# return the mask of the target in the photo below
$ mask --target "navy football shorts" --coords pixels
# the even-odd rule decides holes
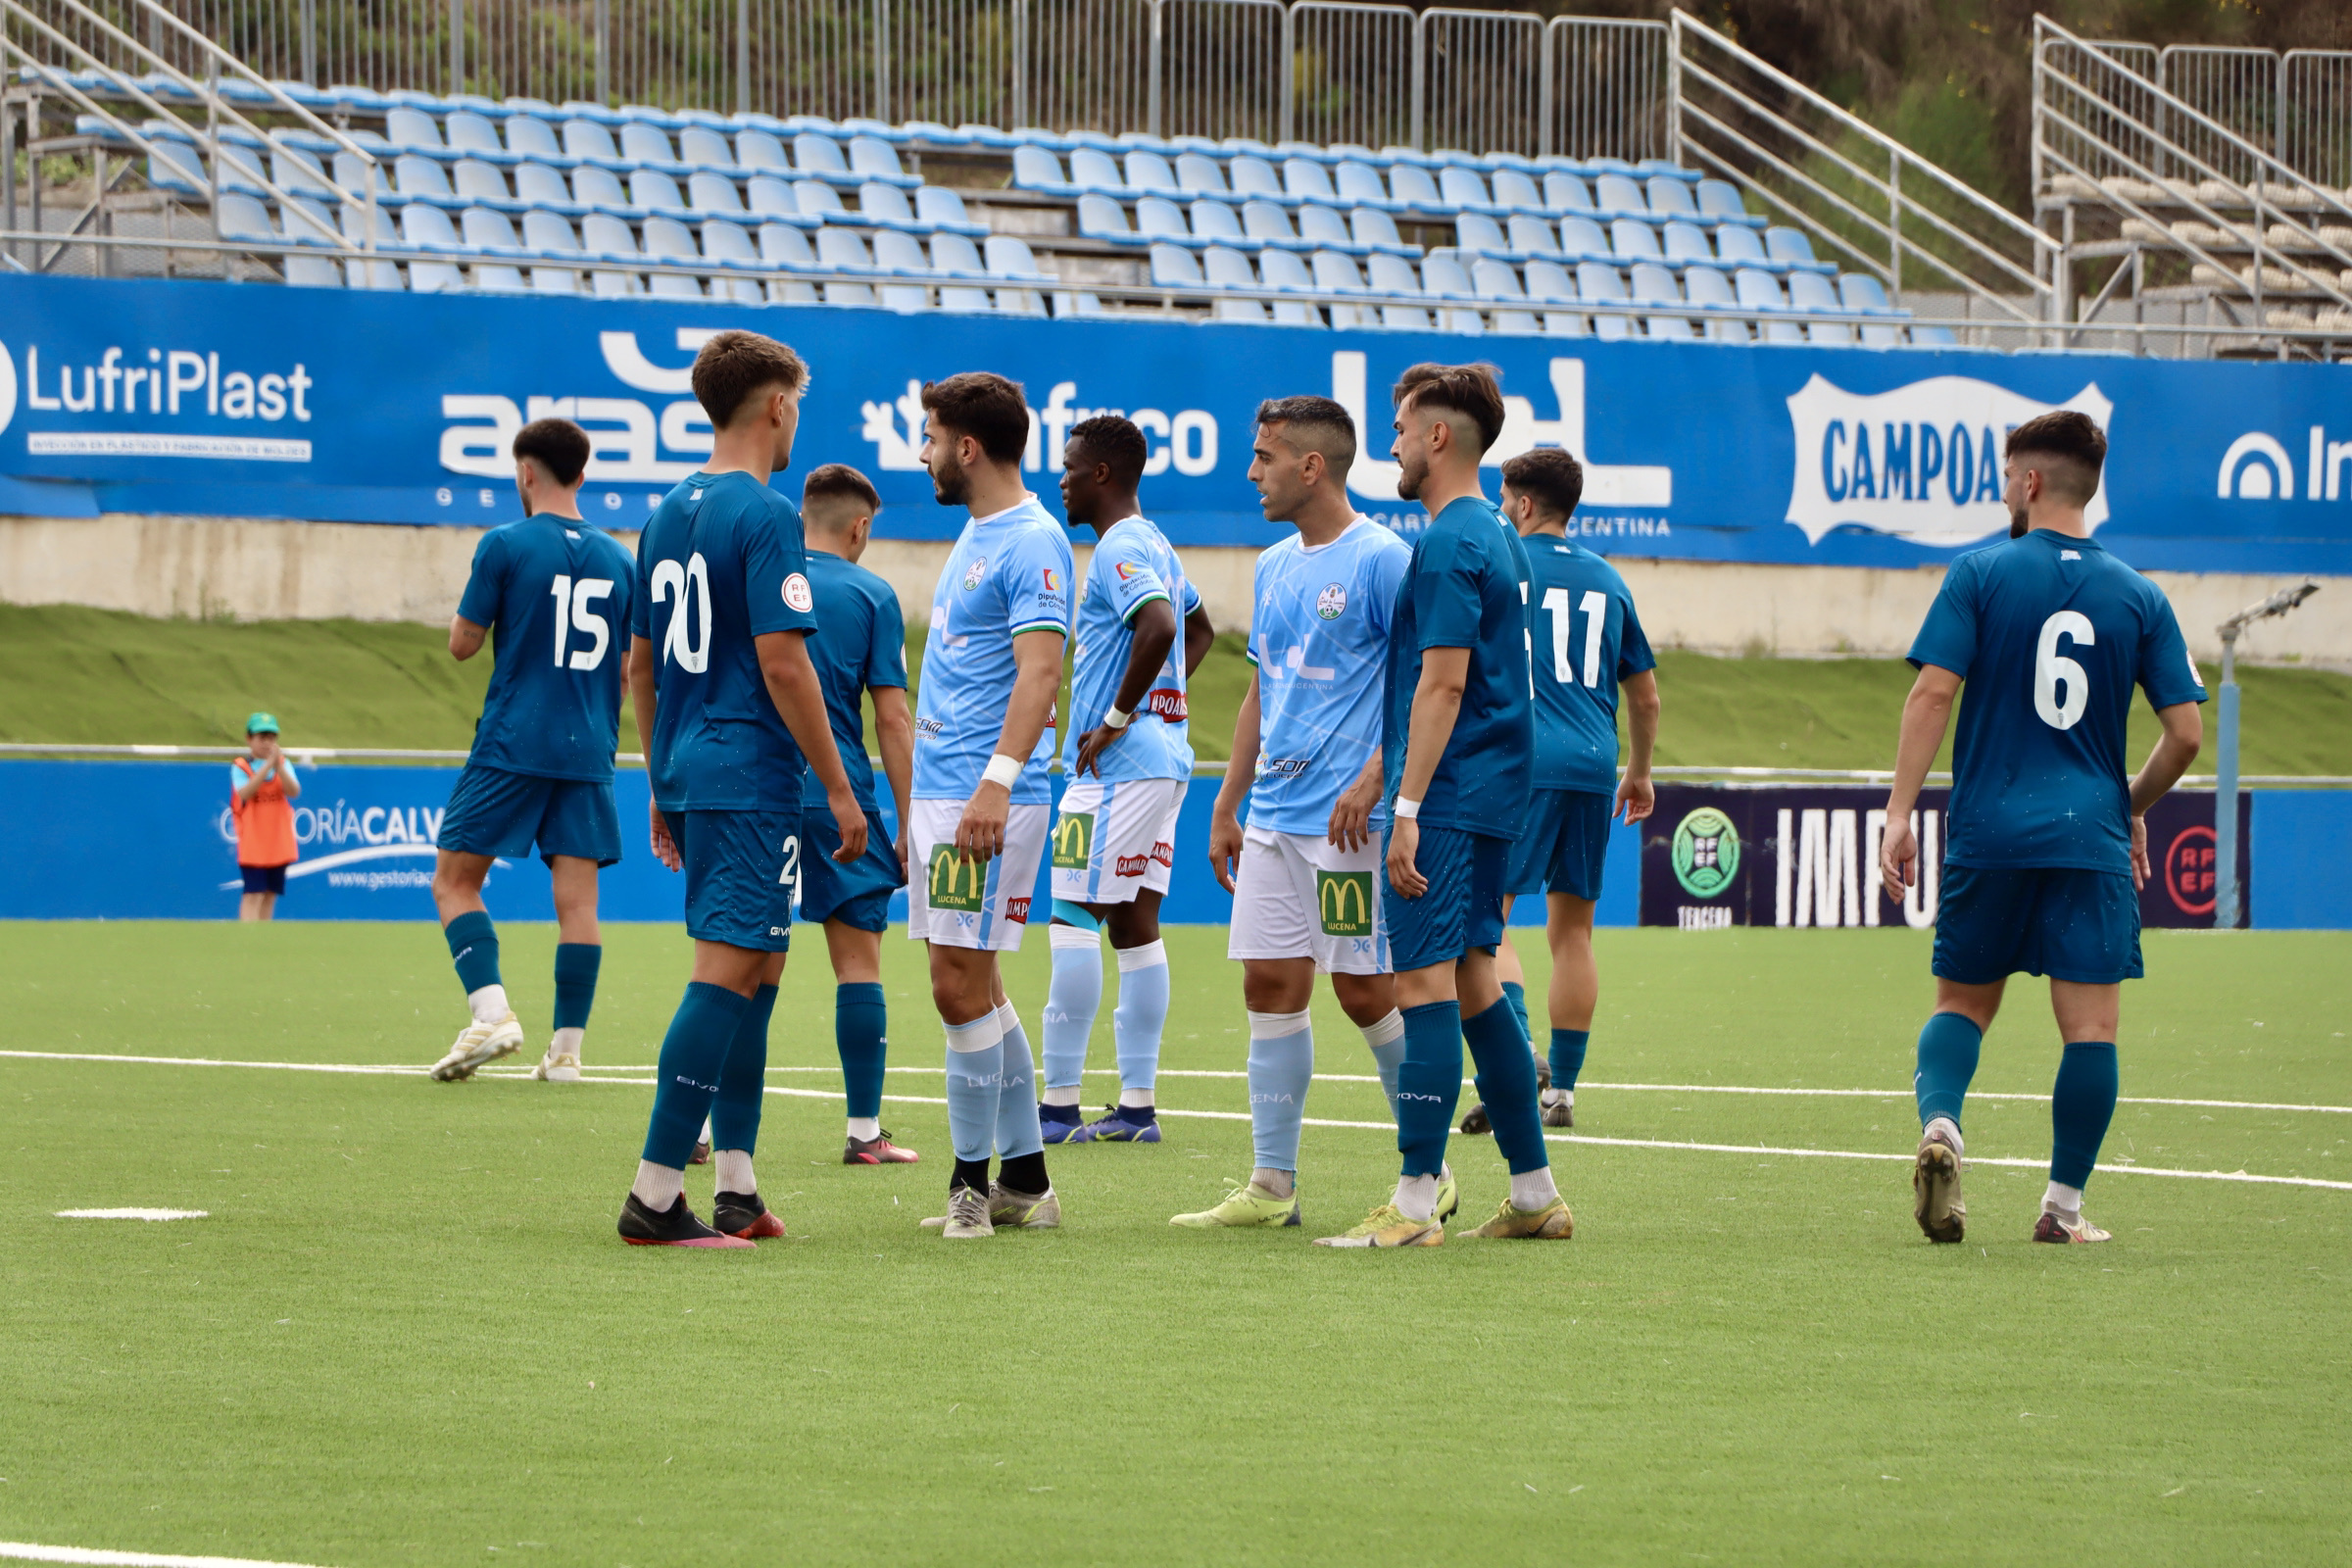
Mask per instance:
[[[1501,939],[1503,881],[1513,841],[1444,828],[1421,828],[1414,866],[1430,885],[1419,899],[1408,900],[1397,894],[1388,879],[1386,856],[1394,825],[1383,832],[1382,913],[1396,973],[1459,960],[1471,948],[1493,950]]]
[[[1578,790],[1539,789],[1532,792],[1527,830],[1512,848],[1503,891],[1514,896],[1562,892],[1592,903],[1599,899],[1614,802],[1612,795]]]
[[[2070,868],[1981,868],[1945,864],[1941,873],[1933,960],[1934,975],[1964,984],[1990,984],[2017,972],[2086,984],[2109,984],[2142,977],[2139,904],[2130,873]]]
[[[841,843],[838,825],[826,806],[815,804],[805,807],[800,866],[799,918],[816,925],[836,918],[855,929],[877,933],[885,931],[891,896],[906,884],[892,839],[878,810],[866,812],[867,844],[863,856],[847,865],[831,859]]]
[[[681,856],[686,883],[685,924],[690,937],[758,952],[785,952],[789,946],[793,891],[803,854],[800,813],[768,810],[711,810],[662,813]]]
[[[530,854],[535,843],[543,858],[564,856],[594,860],[602,867],[621,858],[620,835],[612,784],[545,778],[470,763],[463,769],[449,799],[437,840],[439,850],[518,859]]]

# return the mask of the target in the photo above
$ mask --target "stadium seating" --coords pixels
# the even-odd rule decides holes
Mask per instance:
[[[1747,212],[1736,185],[1668,164],[1147,135],[793,117],[306,87],[294,95],[343,118],[375,170],[333,139],[298,127],[208,138],[192,119],[142,119],[147,184],[188,205],[213,207],[223,238],[252,243],[252,260],[304,284],[874,305],[897,310],[1077,314],[1143,309],[1229,321],[1721,342],[1936,343],[1950,337],[1911,328],[1879,280],[1819,260],[1804,232]],[[394,260],[292,254],[330,249],[318,227],[359,234],[360,215],[341,195],[374,184],[377,241]],[[1003,183],[927,184],[924,154],[999,160]],[[1093,288],[1061,283],[1065,255],[1100,258],[1093,275],[1165,292],[1107,305]],[[1012,201],[1062,211],[1061,228],[1023,222],[1021,235],[991,231]],[[83,115],[76,128],[94,140],[123,142],[106,119]],[[1234,290],[1298,293],[1297,301],[1231,298]]]

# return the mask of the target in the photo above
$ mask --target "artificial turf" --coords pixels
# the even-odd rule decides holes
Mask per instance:
[[[2028,1245],[2041,1172],[1974,1166],[1967,1244],[1932,1249],[1912,1226],[1905,1162],[1611,1146],[1609,1138],[1907,1154],[1911,1042],[1930,997],[1924,932],[1605,931],[1598,938],[1606,989],[1573,1138],[1551,1147],[1579,1225],[1569,1244],[1472,1243],[1394,1255],[1311,1248],[1385,1194],[1396,1162],[1382,1131],[1310,1126],[1302,1155],[1305,1230],[1200,1235],[1165,1224],[1248,1173],[1247,1123],[1169,1116],[1165,1144],[1053,1151],[1065,1228],[952,1247],[914,1225],[942,1200],[949,1153],[940,1104],[886,1102],[885,1123],[927,1157],[917,1167],[843,1168],[837,1101],[771,1096],[760,1154],[763,1191],[793,1233],[749,1254],[629,1250],[612,1232],[644,1126],[647,1088],[0,1057],[6,1160],[0,1162],[0,1540],[362,1567],[514,1560],[660,1568],[760,1563],[1295,1563],[2343,1561],[2351,1551],[2350,1191],[2101,1173],[2087,1206],[2118,1238],[2104,1249]],[[462,1019],[445,951],[430,925],[29,925],[0,941],[7,1049],[274,1062],[428,1063]],[[2127,989],[2121,1043],[2125,1096],[2352,1106],[2339,933],[2147,934],[2149,980]],[[2352,1181],[2352,1117],[2324,1111],[2125,1103],[2106,1144],[2110,1163]],[[614,925],[587,1054],[592,1069],[651,1064],[689,957],[675,929]],[[1177,984],[1165,1067],[1231,1072],[1244,1060],[1245,1016],[1217,930],[1170,930]],[[2021,981],[1985,1045],[1979,1093],[2046,1094],[2058,1052],[2038,987]],[[942,1094],[917,948],[885,942],[898,1097]],[[814,942],[788,968],[772,1066],[830,1068],[830,981]],[[1967,1117],[1975,1159],[2046,1155],[2045,1106],[1981,1097]],[[537,1048],[544,1041],[553,929],[508,927],[505,969]],[[1503,1194],[1491,1140],[1455,1140],[1467,1222]],[[1324,995],[1316,1001],[1321,1072],[1368,1076],[1368,1056]],[[1385,1120],[1374,1083],[1319,1081],[1310,1117]],[[1238,1079],[1166,1077],[1171,1109],[1246,1109]],[[56,1219],[64,1207],[200,1207],[211,1217],[169,1224]],[[1035,940],[1005,969],[1034,1035],[1049,956]],[[1883,1089],[1882,1099],[1700,1093],[1707,1086]],[[774,1071],[772,1087],[832,1092],[830,1071]],[[1110,1066],[1106,1007],[1092,1065]]]

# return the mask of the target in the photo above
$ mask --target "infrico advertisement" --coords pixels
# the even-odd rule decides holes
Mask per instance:
[[[1509,419],[1487,464],[1541,446],[1566,447],[1588,464],[1581,536],[1606,552],[1689,559],[1886,566],[1933,564],[2004,531],[2000,448],[2010,427],[2050,408],[2082,409],[2109,426],[2113,455],[2089,519],[2123,560],[2151,570],[2344,572],[2352,563],[2352,386],[2339,368],[2058,355],[1337,331],[1129,318],[1039,318],[829,307],[509,295],[426,295],[220,283],[0,276],[0,512],[62,517],[119,512],[409,523],[493,523],[513,515],[511,437],[529,418],[563,415],[593,432],[589,514],[628,530],[710,451],[711,431],[689,384],[692,356],[714,330],[747,326],[790,341],[813,367],[794,470],[846,461],[878,481],[886,537],[951,538],[961,514],[936,505],[920,466],[922,382],[963,369],[992,368],[1023,382],[1034,415],[1025,466],[1050,499],[1066,431],[1096,412],[1124,412],[1147,436],[1146,505],[1178,544],[1267,545],[1285,533],[1261,520],[1247,477],[1254,410],[1264,398],[1317,392],[1348,406],[1366,436],[1349,483],[1361,508],[1410,532],[1419,512],[1397,500],[1388,456],[1389,387],[1415,361],[1486,359],[1501,368]]]
[[[1936,911],[1948,789],[1923,790],[1910,826],[1921,847],[1919,878],[1899,903],[1886,897],[1877,870],[1886,825],[1885,787],[1659,786],[1657,810],[1643,827],[1640,923],[1702,930],[1750,925],[1788,927],[1933,927]],[[2216,904],[2215,796],[2209,791],[2174,791],[2148,812],[2150,877],[2140,892],[2141,920],[2148,927],[2212,927]],[[2240,926],[2253,906],[2252,794],[2239,795]]]

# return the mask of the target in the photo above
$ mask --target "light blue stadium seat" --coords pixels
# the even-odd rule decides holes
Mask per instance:
[[[1464,209],[1455,216],[1456,248],[1466,253],[1517,260],[1522,257],[1511,245],[1501,226],[1493,215]]]
[[[760,225],[758,236],[760,258],[768,269],[796,270],[815,269],[817,261],[805,232],[800,227],[778,222],[765,222]],[[818,301],[817,285],[805,281],[771,278],[767,284],[768,300],[779,303],[814,303]]]
[[[707,124],[686,125],[678,132],[677,161],[690,169],[722,170],[736,167],[735,155],[723,131]]]
[[[1914,346],[1936,348],[1955,348],[1959,346],[1957,338],[1950,328],[1938,325],[1914,325],[1909,330],[1910,343]]]
[[[346,287],[395,291],[404,289],[408,286],[402,270],[396,262],[347,259],[344,267]],[[356,245],[363,243],[368,231],[366,207],[348,204],[338,208],[338,221],[343,234]],[[389,212],[379,206],[374,213],[373,242],[379,249],[396,248],[403,244]]]
[[[1636,304],[1678,305],[1685,301],[1672,271],[1657,262],[1639,262],[1631,270],[1631,295]],[[1678,316],[1655,316],[1644,318],[1647,335],[1656,340],[1688,341],[1698,335],[1697,324],[1690,318]]]
[[[1395,201],[1401,209],[1428,212],[1445,212],[1448,206],[1427,169],[1414,164],[1395,163],[1387,171],[1390,188]]]
[[[609,127],[599,120],[575,115],[562,122],[561,137],[564,156],[576,160],[597,162],[601,167],[615,169],[625,167]]]
[[[1816,257],[1808,237],[1803,231],[1786,226],[1775,226],[1765,229],[1767,255],[1787,265],[1790,271],[1811,271],[1826,276],[1834,275],[1837,270],[1830,264],[1819,261]]]
[[[580,228],[582,249],[605,261],[634,262],[642,258],[629,222],[610,212],[592,212],[582,219]],[[641,296],[645,291],[644,275],[632,270],[600,270],[590,272],[590,291],[599,298]]]
[[[1178,155],[1174,166],[1179,189],[1185,194],[1223,198],[1231,194],[1222,167],[1215,159],[1198,152],[1185,152]]]
[[[1260,283],[1250,261],[1240,250],[1221,244],[1208,247],[1203,258],[1207,287],[1256,289]],[[1213,318],[1220,321],[1264,324],[1269,318],[1265,302],[1246,299],[1218,299],[1213,306]]]
[[[922,183],[919,179],[906,173],[895,147],[888,141],[870,134],[852,136],[849,146],[849,168],[862,181],[877,181],[909,190]]]
[[[417,109],[404,106],[389,109],[385,116],[384,135],[391,146],[427,153],[439,153],[447,150],[438,124],[431,116]]]
[[[741,194],[731,177],[703,169],[688,175],[688,204],[695,211],[719,217],[740,218],[749,216]]]
[[[394,162],[394,175],[399,193],[407,203],[419,203],[455,210],[465,205],[450,188],[446,167],[438,161],[414,153],[403,153]],[[224,189],[236,189],[224,173],[221,184]],[[221,161],[224,165],[232,150],[224,148],[221,152]]]
[[[1515,213],[1509,218],[1505,236],[1510,249],[1524,257],[1555,258],[1563,255],[1558,240],[1546,220],[1529,213]]]
[[[1645,217],[1649,212],[1642,185],[1629,174],[1604,172],[1596,176],[1593,182],[1595,209],[1609,218]]]
[[[567,159],[553,125],[548,121],[529,115],[514,115],[508,119],[504,127],[505,144],[510,152],[519,156],[551,164],[560,164]]]
[[[1318,249],[1309,255],[1310,274],[1318,290],[1336,293],[1362,293],[1366,286],[1354,259],[1337,249]],[[1330,324],[1335,328],[1352,328],[1371,324],[1375,314],[1368,308],[1347,304],[1334,304],[1328,307]]]
[[[1193,248],[1204,247],[1209,241],[1194,235],[1187,224],[1183,210],[1165,197],[1146,196],[1139,199],[1136,206],[1135,226],[1139,234],[1152,241]]]
[[[1104,240],[1114,244],[1131,245],[1144,243],[1142,237],[1135,233],[1118,202],[1110,196],[1095,192],[1088,192],[1078,196],[1075,227],[1080,236]]]
[[[506,215],[487,208],[468,207],[460,214],[462,241],[469,250],[486,257],[519,258],[526,254]],[[470,268],[470,284],[474,289],[495,292],[524,292],[528,286],[521,269],[507,262],[476,260]]]
[[[1260,253],[1258,264],[1262,285],[1267,288],[1309,293],[1314,287],[1313,279],[1304,260],[1297,252],[1269,248]],[[1272,305],[1271,314],[1275,324],[1321,326],[1323,322],[1321,311],[1305,302],[1282,301]]]
[[[1377,252],[1368,260],[1369,290],[1377,294],[1416,297],[1421,293],[1420,280],[1410,261],[1389,252]],[[1378,308],[1380,325],[1385,329],[1422,331],[1432,330],[1429,312],[1422,307],[1406,304],[1384,304]]]
[[[1694,262],[1703,265],[1711,265],[1718,259],[1709,244],[1705,230],[1689,221],[1675,220],[1665,224],[1662,233],[1664,255],[1670,263],[1679,266]]]
[[[553,212],[533,210],[523,213],[521,236],[524,247],[539,256],[560,256],[579,253],[579,241],[568,220]],[[554,266],[534,266],[530,272],[530,283],[535,292],[570,295],[580,290],[580,274],[577,269]]]
[[[1401,206],[1392,198],[1377,170],[1365,161],[1350,159],[1340,162],[1334,172],[1336,193],[1343,203],[1385,211]]]
[[[270,176],[280,189],[291,195],[324,197],[331,196],[324,170],[311,153],[279,143],[270,149]],[[360,194],[360,188],[354,187],[353,194]]]
[[[1658,231],[1646,222],[1638,220],[1621,218],[1610,221],[1611,254],[1620,262],[1627,264],[1642,261],[1663,262],[1664,257],[1658,243]]]
[[[1747,213],[1738,187],[1726,180],[1707,178],[1700,181],[1696,188],[1697,207],[1700,213],[1720,223],[1735,222],[1746,225],[1762,226],[1767,220]]]
[[[1492,180],[1493,198],[1497,205],[1516,212],[1541,213],[1546,210],[1546,203],[1534,178],[1524,171],[1500,167],[1494,172]]]
[[[875,267],[862,238],[848,228],[829,225],[815,233],[818,262],[826,268],[872,272]],[[823,301],[835,305],[872,305],[876,302],[872,285],[862,282],[828,281],[821,285]]]
[[[874,235],[875,264],[900,279],[930,276],[930,263],[919,242],[913,235],[898,230],[879,230]],[[879,289],[879,302],[884,308],[904,312],[928,310],[930,306],[929,288],[923,284],[900,281],[882,285]]]
[[[649,213],[657,213],[676,220],[691,220],[692,211],[679,191],[674,177],[669,172],[641,167],[629,173],[627,186],[631,205]]]
[[[1013,235],[992,234],[983,241],[984,262],[989,271],[999,278],[1028,282],[1046,278],[1027,243]],[[1046,307],[1041,292],[1036,288],[1000,286],[995,294],[999,313],[1024,315],[1044,315]]]
[[[323,205],[314,199],[303,196],[293,196],[280,205],[278,216],[280,227],[287,243],[339,250],[334,222]]]
[[[1369,247],[1359,244],[1349,232],[1345,219],[1336,209],[1312,202],[1301,205],[1298,212],[1298,230],[1302,243],[1359,257],[1369,253]]]
[[[1069,182],[1083,192],[1096,192],[1114,197],[1126,197],[1134,194],[1112,155],[1101,148],[1081,147],[1072,150],[1069,156]]]
[[[1377,207],[1357,207],[1350,210],[1348,217],[1350,230],[1356,243],[1370,253],[1386,253],[1409,259],[1418,259],[1422,247],[1402,240],[1390,213]]]
[[[1779,281],[1771,272],[1753,267],[1742,267],[1735,274],[1735,286],[1739,305],[1749,310],[1786,314],[1788,306]],[[1775,343],[1801,343],[1806,340],[1802,326],[1790,321],[1767,319],[1759,324],[1758,340]]]
[[[915,138],[907,128],[873,119],[853,117],[842,121],[839,127],[843,132],[855,136],[867,136],[893,146],[909,142]]]
[[[1579,300],[1576,283],[1566,267],[1555,261],[1537,259],[1526,263],[1523,285],[1530,300],[1546,306],[1574,306]],[[1543,312],[1544,330],[1549,336],[1588,336],[1591,331],[1591,320],[1584,313],[1570,309],[1547,309]]]
[[[710,217],[700,225],[704,259],[745,272],[763,270],[760,255],[749,235],[736,220]],[[743,303],[760,304],[764,297],[760,283],[749,276],[712,279],[710,291],[713,297],[730,298]]]
[[[1648,209],[1654,215],[1666,218],[1695,220],[1701,215],[1692,197],[1692,187],[1681,179],[1662,174],[1650,176],[1644,186]]]
[[[547,165],[527,161],[515,166],[514,172],[515,199],[527,209],[543,208],[564,213],[567,216],[578,216],[586,210],[585,205],[575,201],[571,190],[561,173]]]
[[[1437,330],[1466,335],[1484,334],[1484,318],[1475,305],[1477,295],[1475,282],[1459,260],[1449,254],[1432,252],[1424,261],[1422,268],[1423,293],[1432,297],[1471,303],[1466,305],[1441,309],[1436,312]]]
[[[853,223],[856,220],[843,203],[838,189],[829,183],[811,178],[794,180],[791,188],[795,204],[802,215],[818,219],[825,223]]]
[[[1283,184],[1287,193],[1303,201],[1336,203],[1339,198],[1331,183],[1330,172],[1321,162],[1305,157],[1289,157],[1282,164]]]
[[[1135,150],[1125,154],[1124,169],[1125,184],[1134,190],[1165,196],[1181,195],[1183,191],[1167,159],[1156,151]]]
[[[281,237],[272,224],[267,208],[259,199],[241,194],[224,193],[215,203],[215,219],[218,231],[223,240],[245,240],[275,244]]]
[[[1051,149],[1024,144],[1012,150],[1013,170],[1011,183],[1013,188],[1056,195],[1077,195],[1081,188],[1065,176],[1058,156]]]
[[[1204,280],[1199,264],[1189,250],[1181,246],[1164,242],[1154,242],[1149,247],[1150,278],[1154,285],[1184,288],[1198,288],[1203,286]]]
[[[1788,276],[1790,307],[1797,312],[1842,311],[1843,307],[1831,280],[1816,272],[1796,271]],[[1806,331],[1810,341],[1817,344],[1849,345],[1855,341],[1853,328],[1849,323],[1815,321],[1807,324]]]
[[[456,254],[464,249],[445,210],[419,203],[403,207],[400,217],[402,242],[407,248]],[[410,263],[410,287],[415,292],[444,292],[464,288],[464,280],[458,267],[441,263]]]
[[[1259,139],[1242,136],[1228,136],[1219,140],[1218,145],[1221,153],[1228,157],[1239,155],[1254,156],[1271,164],[1273,157],[1273,148]]]
[[[789,176],[792,172],[789,159],[780,137],[772,131],[753,128],[738,130],[735,140],[735,163],[738,167]]]
[[[448,145],[451,150],[493,165],[507,165],[519,161],[521,155],[510,149],[501,139],[496,124],[487,117],[478,113],[460,111],[449,115],[444,124]]]
[[[1523,302],[1527,297],[1516,271],[1508,263],[1489,258],[1481,258],[1473,263],[1471,268],[1474,284],[1483,299],[1498,302]],[[1492,312],[1492,326],[1496,333],[1515,335],[1539,335],[1544,328],[1533,311],[1499,305]]]
[[[1482,177],[1476,170],[1458,165],[1450,165],[1439,171],[1439,191],[1443,205],[1455,211],[1507,216],[1508,209],[1493,200]]]
[[[1838,278],[1838,296],[1844,308],[1851,312],[1864,312],[1892,322],[1906,318],[1910,313],[1892,308],[1879,279],[1864,273],[1844,273]],[[1861,343],[1876,347],[1898,346],[1903,342],[1902,329],[1897,324],[1866,323],[1858,328]]]
[[[1225,201],[1204,197],[1192,202],[1189,209],[1192,232],[1204,241],[1251,254],[1263,248],[1264,241],[1249,237],[1234,208]]]
[[[942,232],[932,236],[931,257],[934,271],[943,277],[984,278],[989,274],[980,254],[969,236],[954,232]],[[994,309],[989,290],[966,283],[960,285],[944,282],[938,288],[939,309],[950,312],[984,312]]]
[[[1630,303],[1631,297],[1623,274],[1610,263],[1588,261],[1579,263],[1576,273],[1579,297],[1589,304]],[[1638,334],[1633,318],[1624,315],[1598,314],[1593,317],[1594,336],[1605,341],[1621,340]]]
[[[1292,226],[1288,213],[1273,201],[1260,197],[1245,202],[1242,215],[1245,234],[1268,248],[1298,249],[1305,248]]]
[[[869,180],[858,188],[858,218],[869,225],[911,233],[929,233],[934,225],[916,216],[909,203],[905,188],[877,180]]]
[[[685,222],[669,217],[657,216],[646,219],[643,229],[644,252],[649,259],[698,263],[703,259],[692,230]],[[655,272],[648,275],[648,293],[657,298],[704,298],[706,292],[701,278],[683,274]]]
[[[1245,154],[1234,158],[1226,171],[1235,195],[1244,199],[1264,199],[1283,205],[1296,205],[1297,199],[1285,190],[1271,163],[1262,156]]]
[[[1017,138],[993,125],[967,121],[956,127],[956,133],[967,138],[971,144],[1001,151],[1009,150],[1018,145]]]
[[[1063,291],[1054,292],[1050,297],[1053,314],[1057,318],[1081,316],[1102,316],[1107,314],[1100,296],[1091,290]]]
[[[1718,226],[1715,235],[1717,254],[1723,265],[1742,269],[1751,269],[1772,274],[1788,271],[1788,264],[1774,260],[1766,255],[1762,241],[1753,228],[1726,224]]]
[[[848,166],[840,143],[829,136],[808,131],[794,135],[792,146],[795,172],[801,178],[817,180],[835,186],[853,189],[867,177],[855,172]]]
[[[1738,307],[1738,299],[1730,281],[1719,269],[1706,266],[1690,266],[1684,270],[1683,282],[1686,299],[1692,305],[1729,309]],[[1751,336],[1747,322],[1732,319],[1715,319],[1705,322],[1705,335],[1710,341],[1747,343]]]
[[[214,167],[215,176],[220,190],[259,197],[267,197],[267,184],[264,169],[265,157],[258,148],[223,144],[219,148]]]
[[[811,228],[820,226],[823,220],[820,215],[801,213],[791,182],[772,174],[756,174],[747,182],[745,205],[750,214],[764,220],[778,221],[794,226]]]
[[[469,157],[453,164],[450,171],[454,190],[458,198],[468,203],[508,213],[518,213],[525,210],[529,204],[515,196],[509,188],[506,175],[500,169],[478,159]]]
[[[1586,217],[1570,215],[1559,220],[1559,250],[1563,256],[1578,260],[1603,260],[1613,255],[1608,238],[1595,220]]]
[[[914,191],[914,211],[917,217],[938,232],[977,238],[984,237],[989,231],[986,225],[971,219],[959,194],[952,189],[925,184]]]

